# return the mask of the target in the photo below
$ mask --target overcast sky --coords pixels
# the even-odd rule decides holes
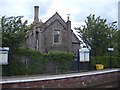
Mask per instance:
[[[72,28],[77,27],[81,27],[79,26],[84,25],[84,21],[87,19],[85,18],[91,14],[95,14],[97,16],[95,17],[101,16],[101,18],[107,19],[107,22],[110,23],[118,20],[118,1],[120,1],[120,0],[18,0],[0,0],[0,16],[5,16],[3,15],[10,16],[24,16],[24,18],[26,21],[27,19],[29,24],[33,22],[34,16],[34,6],[38,5],[40,9],[39,18],[40,19],[44,22],[50,18],[56,12],[58,12],[65,21],[67,20],[67,14],[70,14],[70,19],[72,22]]]

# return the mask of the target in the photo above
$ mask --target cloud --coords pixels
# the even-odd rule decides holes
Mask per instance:
[[[0,10],[0,15],[12,16],[16,16],[20,15],[24,16],[24,19],[26,19],[30,22],[29,23],[33,22],[34,14],[34,6],[36,6],[36,5],[40,7],[40,16],[39,14],[40,19],[44,22],[50,18],[55,12],[58,12],[65,21],[67,20],[67,14],[70,14],[70,19],[72,22],[72,27],[84,25],[84,21],[89,14],[95,14],[97,16],[102,16],[100,17],[105,18],[109,21],[107,22],[113,22],[111,21],[117,20],[117,11],[118,1],[120,0],[0,0],[0,6],[1,12]]]
[[[79,26],[83,25],[85,20],[87,19],[85,18],[91,14],[95,14],[97,18],[99,16],[102,18],[107,19],[108,23],[112,22],[117,20],[117,3],[119,2],[112,0],[114,1],[109,2],[106,0],[105,0],[106,2],[101,1],[101,0],[97,2],[96,0],[91,0],[96,2],[80,2],[76,4],[78,9],[78,13],[73,16],[74,17],[73,21],[77,23],[81,23],[80,24]]]

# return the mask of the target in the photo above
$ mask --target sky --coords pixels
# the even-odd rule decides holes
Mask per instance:
[[[70,17],[72,28],[76,27],[80,27],[85,24],[86,17],[90,15],[91,14],[95,14],[96,17],[100,16],[102,18],[107,19],[107,23],[111,23],[115,21],[118,21],[118,1],[120,1],[120,0],[0,0],[0,16],[4,16],[4,15],[8,17],[11,16],[24,16],[23,20],[28,20],[28,24],[32,23],[34,18],[34,6],[39,6],[39,19],[41,19],[43,23],[44,22],[50,18],[56,12],[58,12],[65,21],[67,21],[67,14],[70,14]]]

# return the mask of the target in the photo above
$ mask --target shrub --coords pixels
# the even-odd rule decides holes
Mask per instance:
[[[98,64],[103,64],[107,69],[109,66],[109,64],[110,60],[109,62],[110,58],[109,56],[102,56],[100,57],[91,57],[91,65],[94,66],[96,65],[94,64],[100,63]],[[120,57],[112,57],[112,67],[115,68],[120,68]]]
[[[63,72],[69,70],[70,70],[70,68],[71,64],[74,59],[74,55],[72,53],[61,51],[51,51],[47,53],[42,53],[36,50],[28,49],[20,49],[18,50],[14,52],[13,52],[12,56],[12,60],[10,60],[10,74],[13,75],[28,75],[37,74],[41,74],[46,72],[46,68],[50,66],[47,66],[47,64],[49,61],[54,62],[57,64],[57,68],[59,72]],[[8,74],[7,70],[7,66],[5,65],[3,65],[3,75],[7,75]]]
[[[10,66],[10,75],[25,75],[26,71],[25,73],[25,68],[23,64],[24,63],[22,63],[18,60],[12,59],[14,60],[11,60],[9,64]],[[2,74],[3,76],[7,76],[8,74],[8,65],[2,65]]]
[[[72,66],[72,61],[73,61],[75,57],[73,53],[61,51],[51,51],[49,52],[48,52],[47,56],[47,60],[50,61],[57,63],[57,67],[58,71],[62,72],[70,70],[71,64]]]

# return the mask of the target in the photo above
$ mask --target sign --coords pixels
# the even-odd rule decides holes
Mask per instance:
[[[80,62],[89,62],[89,50],[87,48],[83,48],[79,50],[80,60]]]
[[[108,48],[108,51],[114,51],[114,48]]]
[[[1,48],[0,46],[0,65],[7,64],[8,64],[8,58],[9,48],[7,47]]]

